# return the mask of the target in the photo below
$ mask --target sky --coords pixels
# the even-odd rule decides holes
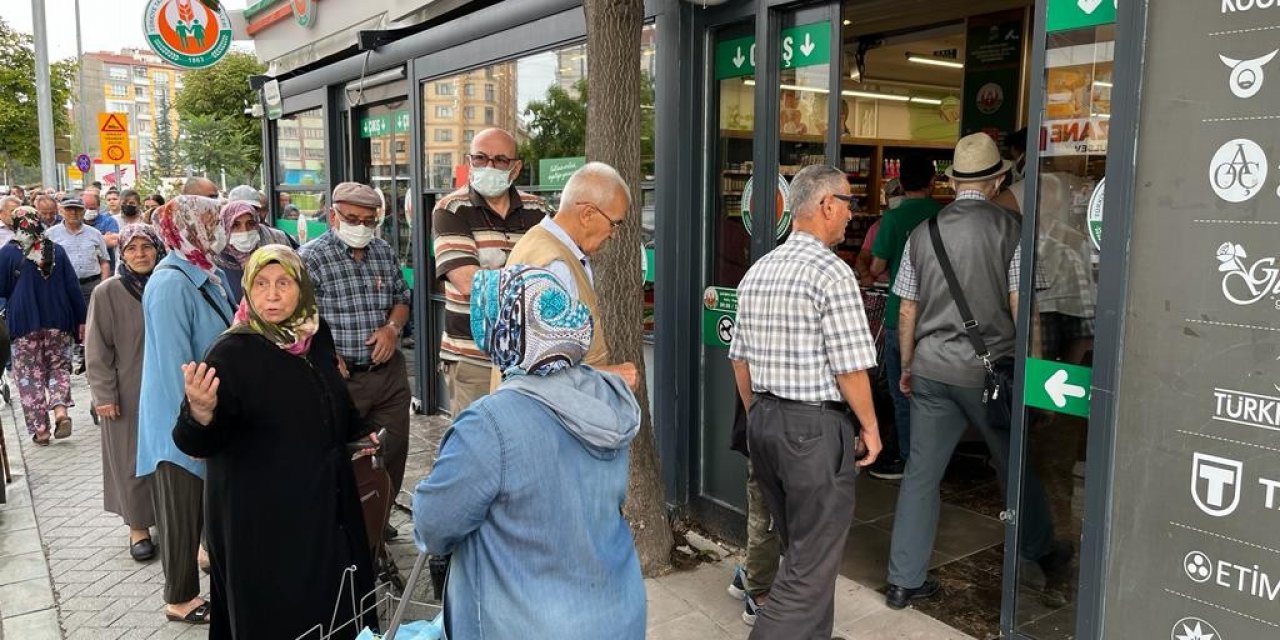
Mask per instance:
[[[80,0],[83,48],[86,52],[103,51],[117,51],[125,47],[147,47],[142,28],[142,15],[148,0]],[[49,42],[49,60],[54,61],[75,57],[76,53],[75,23],[75,0],[36,0],[44,2]],[[32,0],[0,0],[0,17],[18,31],[33,33]],[[245,8],[248,0],[223,0],[223,6],[228,10]]]

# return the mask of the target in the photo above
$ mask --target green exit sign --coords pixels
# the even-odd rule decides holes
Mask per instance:
[[[1118,0],[1049,0],[1047,7],[1047,32],[1053,32],[1085,28],[1114,23],[1116,19],[1116,12]]]
[[[1092,368],[1029,357],[1026,362],[1024,396],[1026,405],[1050,411],[1081,417],[1088,417],[1090,404],[1092,375]]]
[[[370,138],[388,134],[391,130],[392,125],[390,116],[386,115],[367,117],[360,120],[362,138]]]
[[[788,28],[781,30],[780,65],[782,69],[788,69],[825,64],[829,63],[831,46],[830,21],[815,23]],[[717,80],[728,78],[751,76],[755,74],[756,45],[754,35],[718,42],[716,46],[715,63]]]

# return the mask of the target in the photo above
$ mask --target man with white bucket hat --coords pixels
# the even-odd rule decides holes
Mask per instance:
[[[945,171],[957,190],[955,201],[939,212],[935,223],[920,224],[908,239],[893,291],[902,298],[899,316],[903,394],[911,398],[912,432],[910,453],[897,504],[888,576],[887,606],[898,609],[938,593],[940,584],[926,574],[937,530],[940,507],[940,484],[952,454],[970,424],[976,428],[986,441],[1003,487],[1009,460],[1009,421],[992,418],[988,402],[1004,401],[1013,389],[1004,389],[998,400],[991,391],[992,368],[1011,362],[1016,349],[1015,319],[1021,262],[1021,220],[991,202],[1011,168],[989,135],[978,133],[963,137],[956,145],[953,165]],[[1029,474],[1020,511],[1021,555],[1038,563],[1050,579],[1069,568],[1073,550],[1068,543],[1055,543],[1047,501],[1040,483]],[[949,261],[968,313],[953,294],[942,262]],[[935,249],[935,236],[944,251]]]

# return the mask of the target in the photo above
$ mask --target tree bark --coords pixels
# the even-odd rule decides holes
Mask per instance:
[[[644,574],[651,577],[669,568],[673,538],[667,514],[664,488],[649,404],[642,345],[643,305],[643,278],[641,269],[640,114],[640,50],[644,0],[586,0],[587,56],[590,65],[586,152],[589,160],[603,162],[616,168],[630,187],[633,203],[626,220],[600,255],[591,258],[603,322],[608,328],[608,347],[615,362],[634,362],[640,372],[640,385],[636,395],[642,410],[641,429],[631,446],[629,490],[623,513],[630,523]]]

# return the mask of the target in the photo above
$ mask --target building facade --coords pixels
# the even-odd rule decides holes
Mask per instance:
[[[141,170],[146,171],[153,162],[153,142],[156,136],[158,121],[167,114],[169,129],[176,141],[179,129],[177,111],[175,106],[177,94],[182,87],[182,74],[180,69],[169,64],[148,50],[127,48],[118,53],[96,52],[84,54],[83,91],[86,107],[85,112],[90,122],[88,138],[78,148],[84,149],[97,162],[102,156],[96,131],[96,114],[102,112],[122,113],[128,115],[130,143],[134,161]]]

